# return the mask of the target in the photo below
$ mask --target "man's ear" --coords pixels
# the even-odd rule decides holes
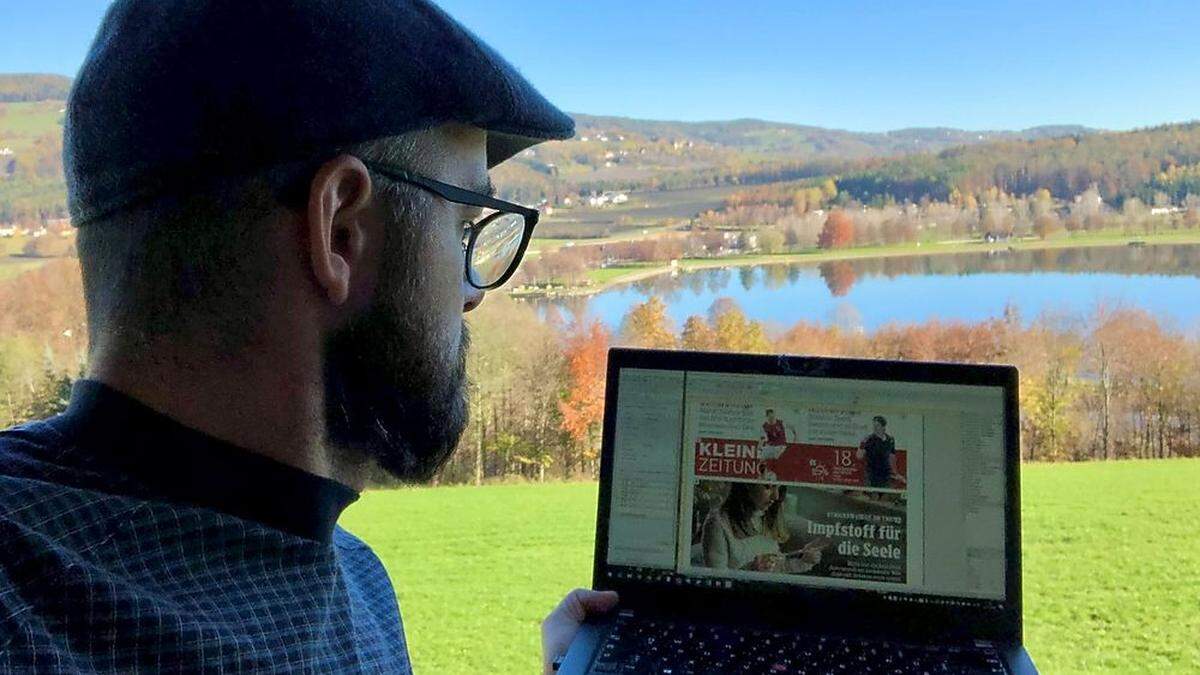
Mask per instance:
[[[369,171],[359,159],[351,155],[340,155],[321,166],[312,180],[307,208],[308,252],[314,279],[332,304],[341,306],[349,298],[353,276],[363,273],[356,267],[362,264],[369,236],[366,228],[370,227],[368,211],[373,187]]]

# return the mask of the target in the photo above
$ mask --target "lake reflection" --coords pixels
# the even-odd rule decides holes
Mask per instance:
[[[552,307],[575,314],[588,313],[616,330],[627,311],[655,294],[665,301],[678,328],[690,315],[705,315],[717,298],[730,297],[753,319],[786,326],[801,320],[871,330],[889,323],[918,323],[933,319],[975,321],[1002,316],[1009,305],[1028,321],[1046,312],[1079,316],[1089,313],[1099,304],[1144,308],[1175,327],[1191,331],[1200,326],[1200,245],[1166,245],[1138,247],[1122,246],[1030,251],[1008,251],[912,256],[815,264],[785,264],[723,268],[660,276],[612,288],[591,297],[531,300],[544,310]]]

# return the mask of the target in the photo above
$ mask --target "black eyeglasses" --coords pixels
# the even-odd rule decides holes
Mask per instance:
[[[369,161],[363,161],[368,168],[393,180],[417,186],[454,203],[494,210],[474,222],[467,222],[464,228],[463,241],[466,280],[474,287],[483,290],[494,289],[504,284],[515,272],[525,252],[539,217],[538,211],[486,195],[415,174],[405,169]]]

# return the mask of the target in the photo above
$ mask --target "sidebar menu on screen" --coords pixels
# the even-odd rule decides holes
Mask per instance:
[[[608,564],[669,569],[675,567],[680,442],[685,374],[679,371],[663,371],[636,369],[621,369],[618,382],[618,399],[614,431],[612,498],[610,508]]]

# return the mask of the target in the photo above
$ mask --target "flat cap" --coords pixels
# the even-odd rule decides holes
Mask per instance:
[[[82,225],[163,190],[184,187],[197,180],[310,157],[333,148],[456,121],[486,129],[489,167],[540,141],[571,137],[574,127],[572,119],[552,105],[500,55],[427,0],[117,0],[109,9],[68,97],[64,134],[64,158],[72,223]]]

